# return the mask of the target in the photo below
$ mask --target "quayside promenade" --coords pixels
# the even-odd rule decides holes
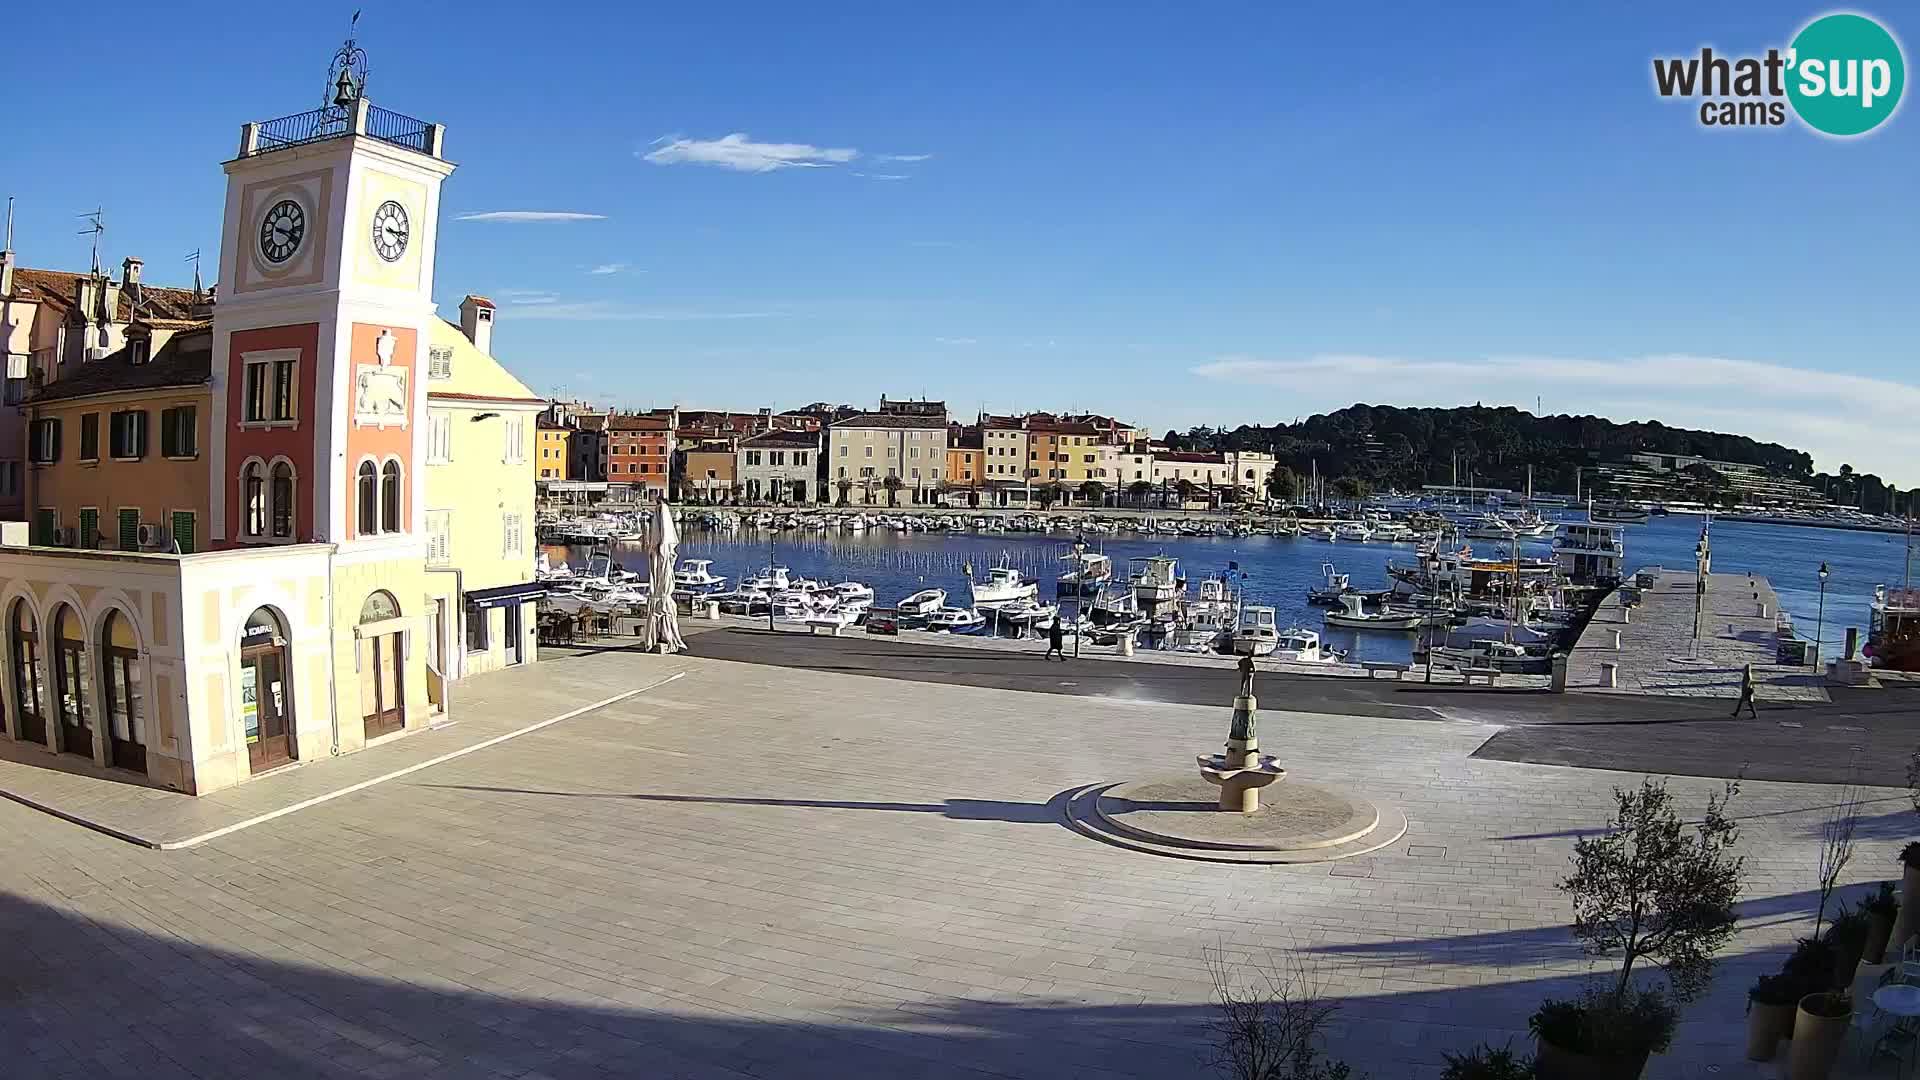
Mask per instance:
[[[1222,866],[1137,854],[1078,835],[1060,819],[1064,792],[1217,748],[1227,707],[935,683],[614,649],[553,652],[539,666],[471,679],[461,724],[198,799],[212,816],[180,826],[203,832],[290,810],[176,850],[154,851],[0,799],[0,1033],[11,1077],[420,1076],[443,1077],[1207,1077],[1208,950],[1239,960],[1291,948],[1343,1005],[1328,1050],[1378,1077],[1437,1077],[1440,1052],[1484,1040],[1525,1042],[1525,1019],[1543,996],[1572,994],[1591,969],[1567,936],[1568,903],[1557,890],[1572,842],[1606,820],[1612,788],[1640,775],[1475,757],[1499,725],[1287,710],[1275,685],[1262,712],[1262,746],[1304,776],[1327,777],[1407,815],[1407,835],[1368,857],[1301,866]],[[1654,1058],[1649,1078],[1774,1076],[1742,1059],[1744,988],[1809,929],[1820,824],[1836,795],[1832,786],[1749,781],[1737,804],[1748,861],[1737,934],[1709,997],[1688,1010],[1671,1053]],[[1852,882],[1886,878],[1914,820],[1904,790],[1867,789]],[[65,797],[90,813],[163,819],[149,790],[77,776]],[[524,727],[517,736],[383,780],[380,776]],[[1683,804],[1696,806],[1719,781],[1675,779]],[[19,782],[18,767],[0,763],[0,787]]]

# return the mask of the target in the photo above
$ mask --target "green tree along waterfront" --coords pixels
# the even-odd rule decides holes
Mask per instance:
[[[1525,488],[1530,467],[1536,489],[1571,493],[1578,486],[1602,496],[1615,494],[1598,466],[1621,462],[1634,454],[1676,455],[1756,467],[1770,476],[1800,482],[1832,502],[1874,513],[1903,513],[1920,506],[1920,489],[1900,491],[1871,474],[1858,474],[1847,464],[1833,474],[1816,472],[1808,452],[1740,435],[1673,427],[1654,421],[1621,423],[1595,416],[1538,416],[1513,407],[1408,408],[1357,404],[1295,423],[1167,431],[1164,441],[1171,450],[1219,451],[1272,449],[1279,461],[1271,493],[1290,498],[1300,477],[1316,469],[1333,493],[1420,489],[1425,484],[1471,483],[1486,487]],[[1723,474],[1708,465],[1694,462],[1679,469],[1674,486],[1699,502],[1722,506],[1740,505],[1741,495]]]

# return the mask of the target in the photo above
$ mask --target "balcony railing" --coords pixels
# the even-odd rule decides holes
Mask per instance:
[[[243,143],[242,156],[252,156],[301,145],[362,133],[386,143],[424,154],[437,156],[435,125],[373,105],[363,100],[348,106],[329,106],[248,126],[252,137]],[[363,105],[364,114],[355,115]]]

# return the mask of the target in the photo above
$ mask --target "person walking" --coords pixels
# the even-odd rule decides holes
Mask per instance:
[[[1056,613],[1048,631],[1048,648],[1044,658],[1049,659],[1057,658],[1063,662],[1067,659],[1064,654],[1064,635],[1063,622],[1064,616]]]
[[[1743,666],[1739,698],[1731,716],[1738,718],[1743,707],[1753,717],[1757,719],[1757,710],[1755,706],[1755,681],[1753,665],[1749,663]]]

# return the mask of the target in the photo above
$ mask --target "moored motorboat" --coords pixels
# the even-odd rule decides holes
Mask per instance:
[[[898,602],[896,607],[901,616],[921,617],[929,616],[945,607],[948,593],[942,588],[927,588],[914,593]]]
[[[970,582],[974,607],[991,609],[1020,600],[1033,599],[1037,594],[1037,585],[1012,567],[1004,566],[989,568],[986,582]]]
[[[1240,655],[1261,656],[1271,655],[1277,647],[1278,637],[1275,608],[1263,605],[1246,605],[1241,608],[1231,639],[1233,652]]]
[[[976,634],[982,632],[987,624],[986,617],[973,608],[943,607],[926,615],[926,630],[959,634]]]
[[[1323,643],[1316,631],[1296,627],[1287,629],[1281,633],[1273,655],[1275,659],[1298,663],[1333,663],[1343,659],[1346,654]]]
[[[1416,612],[1405,612],[1384,608],[1378,612],[1365,612],[1363,598],[1355,593],[1341,596],[1341,608],[1324,612],[1326,625],[1351,629],[1389,631],[1413,631],[1419,629],[1429,616]]]

